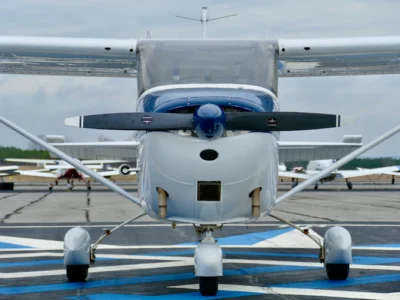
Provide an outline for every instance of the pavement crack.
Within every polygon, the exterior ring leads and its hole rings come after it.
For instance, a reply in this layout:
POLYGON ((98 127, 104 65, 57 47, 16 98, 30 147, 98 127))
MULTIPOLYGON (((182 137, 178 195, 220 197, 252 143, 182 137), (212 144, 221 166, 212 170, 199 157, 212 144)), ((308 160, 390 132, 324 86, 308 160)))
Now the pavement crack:
POLYGON ((16 209, 12 212, 8 214, 5 215, 0 221, 0 223, 5 223, 6 220, 10 219, 13 215, 18 214, 20 214, 22 210, 28 207, 33 205, 47 197, 50 193, 51 192, 44 194, 44 195, 37 199, 32 201, 27 204, 16 209))
POLYGON ((19 194, 21 194, 21 192, 18 192, 16 193, 2 197, 0 199, 1 200, 9 198, 15 196, 19 194))
POLYGON ((85 213, 85 219, 87 224, 91 224, 90 215, 90 208, 91 200, 89 192, 87 195, 87 200, 86 205, 87 203, 87 207, 88 208, 84 209, 85 213))
POLYGON ((328 221, 332 221, 334 222, 335 220, 327 218, 326 218, 315 216, 299 213, 288 211, 280 209, 276 209, 275 211, 278 211, 291 214, 302 216, 309 217, 316 219, 319 219, 328 221))

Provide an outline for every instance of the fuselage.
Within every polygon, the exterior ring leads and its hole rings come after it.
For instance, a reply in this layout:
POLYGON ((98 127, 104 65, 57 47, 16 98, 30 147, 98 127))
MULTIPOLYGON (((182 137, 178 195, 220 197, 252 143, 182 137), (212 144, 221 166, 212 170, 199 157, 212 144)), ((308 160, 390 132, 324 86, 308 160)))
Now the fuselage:
MULTIPOLYGON (((279 132, 269 132, 265 133, 228 131, 221 137, 210 140, 204 139, 197 135, 195 130, 176 131, 139 132, 136 139, 141 142, 138 148, 138 190, 142 205, 148 214, 154 218, 177 222, 200 224, 218 224, 253 220, 266 215, 274 205, 276 196, 279 164, 277 141, 279 137, 279 132), (253 213, 252 208, 252 199, 253 191, 261 189, 259 200, 260 213, 253 213), (161 188, 167 194, 166 215, 161 214, 159 192, 161 188)), ((277 48, 273 42, 255 42, 241 43, 225 41, 211 43, 206 41, 174 41, 159 43, 151 41, 143 41, 138 47, 138 84, 139 98, 137 104, 137 112, 175 113, 180 114, 193 113, 201 106, 207 104, 218 105, 224 112, 266 112, 279 111, 277 96, 277 48)))

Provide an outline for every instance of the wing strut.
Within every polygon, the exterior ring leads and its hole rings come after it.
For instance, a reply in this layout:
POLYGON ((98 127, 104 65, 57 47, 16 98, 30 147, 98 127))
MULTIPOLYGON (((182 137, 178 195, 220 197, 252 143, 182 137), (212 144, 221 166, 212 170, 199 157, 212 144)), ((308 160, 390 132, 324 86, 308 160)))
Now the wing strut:
POLYGON ((361 147, 342 158, 333 164, 329 167, 311 177, 295 187, 288 192, 276 199, 275 204, 276 205, 280 202, 301 191, 308 186, 314 183, 327 176, 331 173, 344 165, 355 158, 374 147, 392 136, 400 131, 400 124, 398 126, 390 130, 381 136, 377 138, 369 143, 361 147))
POLYGON ((79 161, 71 157, 59 150, 37 137, 28 132, 23 129, 2 116, 0 116, 0 123, 2 123, 11 129, 15 131, 28 139, 38 145, 42 147, 56 156, 62 159, 70 164, 80 171, 97 180, 110 189, 131 201, 140 206, 140 200, 135 197, 119 186, 101 176, 96 172, 90 169, 85 166, 79 161))

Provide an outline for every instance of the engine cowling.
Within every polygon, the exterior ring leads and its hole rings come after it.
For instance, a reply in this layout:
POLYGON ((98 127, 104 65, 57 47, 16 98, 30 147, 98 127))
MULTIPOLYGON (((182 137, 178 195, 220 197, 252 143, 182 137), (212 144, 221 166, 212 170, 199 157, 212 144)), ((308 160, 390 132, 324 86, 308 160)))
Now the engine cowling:
POLYGON ((131 171, 130 172, 131 167, 129 165, 125 164, 124 164, 120 166, 119 169, 119 173, 124 176, 126 176, 130 175, 131 171))

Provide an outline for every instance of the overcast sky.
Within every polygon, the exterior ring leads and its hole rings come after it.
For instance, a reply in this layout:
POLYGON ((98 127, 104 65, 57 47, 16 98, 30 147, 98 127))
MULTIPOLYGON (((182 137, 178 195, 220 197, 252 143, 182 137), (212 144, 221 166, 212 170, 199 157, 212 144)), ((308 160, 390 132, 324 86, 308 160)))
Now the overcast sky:
MULTIPOLYGON (((181 0, 177 1, 153 0, 142 1, 122 0, 111 1, 99 0, 73 0, 65 1, 43 0, 15 0, 2 2, 0 13, 0 35, 66 36, 73 37, 144 38, 149 30, 153 38, 200 38, 200 24, 193 21, 178 19, 174 15, 199 17, 201 6, 209 6, 210 17, 238 13, 238 17, 209 23, 207 35, 211 38, 265 38, 268 30, 268 38, 299 38, 361 36, 400 35, 400 1, 391 0, 357 1, 343 0, 327 1, 323 0, 241 1, 226 0, 210 1, 181 0)), ((121 79, 0 75, 0 113, 35 134, 63 134, 75 141, 96 141, 101 134, 116 140, 122 140, 129 137, 130 133, 88 130, 64 127, 64 118, 77 115, 112 112, 134 111, 137 94, 135 79, 121 79)), ((341 141, 343 134, 361 134, 365 143, 400 123, 400 75, 387 75, 382 76, 367 76, 281 79, 279 85, 279 95, 282 111, 296 111, 330 113, 338 113, 356 118, 352 125, 344 128, 282 134, 282 140, 305 141, 341 141)), ((366 153, 366 156, 400 156, 400 134, 366 153)), ((7 146, 28 147, 28 141, 0 125, 0 145, 7 146)))

